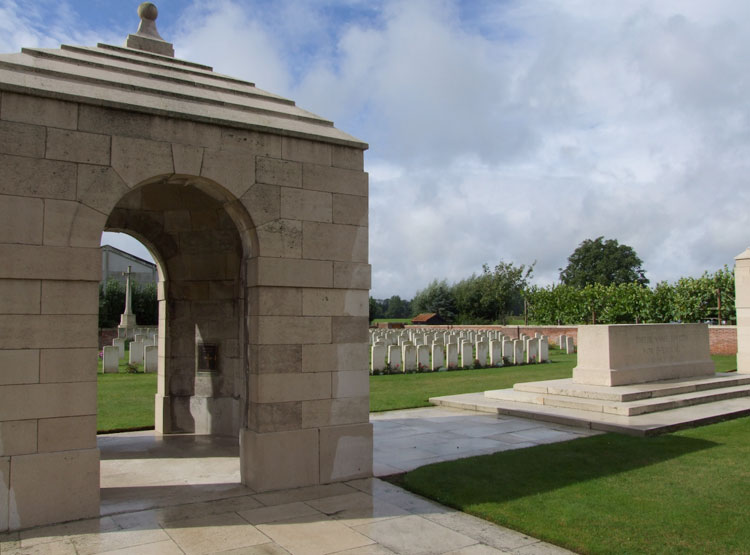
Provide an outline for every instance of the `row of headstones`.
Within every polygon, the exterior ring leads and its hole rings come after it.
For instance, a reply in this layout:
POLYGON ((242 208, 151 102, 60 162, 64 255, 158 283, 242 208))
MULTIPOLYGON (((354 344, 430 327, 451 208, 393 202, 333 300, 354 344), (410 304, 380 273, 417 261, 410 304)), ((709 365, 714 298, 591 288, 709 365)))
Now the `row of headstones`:
MULTIPOLYGON (((497 340, 502 341, 505 336, 498 330, 439 330, 435 331, 415 330, 410 329, 399 331, 383 329, 370 330, 370 345, 383 341, 387 345, 402 345, 407 342, 416 345, 430 345, 436 343, 442 344, 459 343, 467 340, 472 342, 497 340)), ((521 338, 529 336, 522 334, 521 338)), ((542 335, 537 333, 536 336, 542 335)))
MULTIPOLYGON (((417 345, 429 345, 440 344, 445 345, 453 343, 459 344, 464 341, 470 341, 474 343, 481 341, 503 341, 510 338, 498 330, 436 330, 412 329, 399 331, 384 329, 370 330, 370 344, 384 343, 386 346, 395 345, 403 346, 408 344, 417 345)), ((574 338, 563 334, 559 336, 557 346, 568 354, 576 353, 574 338)), ((522 332, 520 339, 526 341, 530 337, 522 332)), ((535 332, 535 338, 542 337, 541 333, 535 332)))
POLYGON ((371 347, 370 365, 372 374, 442 371, 460 368, 485 367, 497 367, 509 364, 529 364, 549 362, 549 341, 545 335, 533 338, 528 337, 512 340, 505 338, 501 340, 481 340, 474 343, 466 339, 460 343, 439 343, 414 345, 407 341, 402 345, 386 344, 382 341, 376 341, 371 347))
MULTIPOLYGON (((142 329, 137 329, 134 335, 134 339, 129 346, 129 355, 128 362, 133 365, 138 364, 144 364, 144 372, 149 373, 157 371, 158 361, 158 346, 157 331, 153 329, 144 328, 142 329)), ((117 373, 119 370, 119 361, 125 358, 125 344, 127 340, 125 337, 118 337, 113 340, 112 346, 103 346, 103 369, 104 373, 117 373)))

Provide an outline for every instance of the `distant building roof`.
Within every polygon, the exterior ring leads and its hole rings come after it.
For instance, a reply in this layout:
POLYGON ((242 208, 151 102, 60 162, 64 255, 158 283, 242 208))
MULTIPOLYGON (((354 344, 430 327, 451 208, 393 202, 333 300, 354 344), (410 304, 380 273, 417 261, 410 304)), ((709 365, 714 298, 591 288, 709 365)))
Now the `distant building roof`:
POLYGON ((110 279, 114 279, 123 283, 125 282, 124 272, 131 266, 131 275, 136 282, 145 283, 158 281, 158 273, 156 264, 119 249, 110 245, 102 245, 100 248, 102 255, 102 282, 105 283, 110 279))
POLYGON ((110 245, 106 244, 100 247, 102 251, 106 250, 117 254, 125 258, 129 258, 136 262, 152 267, 156 270, 156 265, 152 262, 146 260, 127 252, 110 245))
POLYGON ((440 324, 445 323, 444 319, 437 313, 421 313, 411 320, 412 324, 440 324))

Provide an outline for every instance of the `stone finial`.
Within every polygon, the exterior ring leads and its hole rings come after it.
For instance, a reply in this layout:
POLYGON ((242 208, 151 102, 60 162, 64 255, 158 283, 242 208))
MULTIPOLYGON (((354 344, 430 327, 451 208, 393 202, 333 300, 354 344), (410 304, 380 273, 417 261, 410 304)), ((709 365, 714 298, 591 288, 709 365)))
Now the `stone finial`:
POLYGON ((156 27, 156 20, 158 16, 158 10, 156 5, 150 2, 144 2, 139 5, 137 12, 141 20, 136 35, 152 38, 160 40, 164 40, 160 35, 156 27))
POLYGON ((148 2, 143 2, 138 8, 138 14, 141 19, 137 32, 128 36, 125 45, 127 47, 172 57, 174 56, 174 49, 172 44, 165 41, 160 35, 157 30, 155 22, 158 16, 158 10, 155 4, 148 2))
POLYGON ((735 257, 735 260, 745 260, 750 259, 750 247, 747 248, 747 249, 735 257))

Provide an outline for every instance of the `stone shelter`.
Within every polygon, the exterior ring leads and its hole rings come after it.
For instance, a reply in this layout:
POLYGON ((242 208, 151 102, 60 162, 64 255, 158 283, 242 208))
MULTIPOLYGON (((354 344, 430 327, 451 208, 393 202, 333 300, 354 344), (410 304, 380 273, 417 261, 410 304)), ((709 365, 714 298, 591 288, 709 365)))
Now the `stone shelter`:
POLYGON ((257 492, 347 480, 372 475, 372 431, 368 413, 368 178, 362 167, 365 143, 335 128, 332 122, 297 107, 295 103, 200 64, 173 58, 173 48, 156 33, 156 7, 147 3, 138 8, 143 24, 124 46, 32 48, 0 56, 0 500, 0 532, 99 515, 99 452, 96 441, 97 387, 97 290, 102 271, 100 241, 103 230, 129 233, 149 248, 157 264, 159 277, 158 391, 155 398, 157 432, 239 435, 242 481, 257 492))

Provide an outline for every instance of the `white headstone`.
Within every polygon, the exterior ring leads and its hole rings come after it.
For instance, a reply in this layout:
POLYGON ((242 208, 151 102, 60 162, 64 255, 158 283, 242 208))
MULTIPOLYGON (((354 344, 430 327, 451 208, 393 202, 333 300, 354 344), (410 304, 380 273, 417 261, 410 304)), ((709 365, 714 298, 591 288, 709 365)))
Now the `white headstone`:
POLYGON ((403 372, 402 357, 401 348, 397 345, 390 345, 388 348, 388 364, 390 368, 390 373, 398 373, 403 372))
POLYGON ((566 354, 573 354, 577 351, 575 351, 575 347, 574 338, 570 336, 569 335, 566 339, 566 354))
POLYGON ((526 357, 525 362, 528 364, 534 364, 539 362, 539 341, 538 337, 533 339, 529 339, 527 343, 526 357))
POLYGON ((407 342, 402 348, 402 352, 403 368, 404 372, 412 372, 416 371, 417 367, 417 347, 407 342))
POLYGON ((123 359, 125 356, 125 339, 123 338, 118 338, 120 337, 113 339, 113 346, 114 346, 118 348, 119 355, 119 359, 123 359))
POLYGON ((431 368, 434 372, 445 366, 445 353, 443 345, 436 343, 432 345, 432 355, 431 368))
POLYGON ((474 362, 473 357, 473 344, 469 341, 464 341, 461 345, 461 366, 464 368, 471 368, 474 362))
POLYGON ((103 346, 103 373, 118 373, 119 357, 119 349, 115 346, 103 346))
POLYGON ((417 348, 417 356, 418 370, 422 372, 431 370, 430 363, 430 350, 431 350, 429 345, 418 345, 417 348))
POLYGON ((371 347, 371 373, 381 373, 386 367, 386 349, 385 344, 377 343, 371 347))
POLYGON ((457 343, 448 343, 446 346, 446 358, 447 360, 446 365, 448 369, 454 369, 458 368, 458 347, 457 343))
POLYGON ((490 361, 490 366, 495 367, 503 366, 503 357, 502 342, 495 340, 489 341, 490 361))
POLYGON ((539 362, 549 362, 549 341, 546 336, 542 336, 539 340, 539 362))
POLYGON ((136 341, 130 343, 129 360, 129 364, 143 364, 144 346, 143 342, 134 342, 136 341))
POLYGON ((481 340, 476 342, 476 359, 481 367, 486 367, 489 354, 489 344, 486 340, 481 340))
POLYGON ((502 354, 505 360, 509 364, 514 364, 514 349, 513 340, 505 338, 502 343, 503 347, 502 348, 502 354))
POLYGON ((158 347, 154 345, 146 345, 144 348, 144 372, 149 373, 156 373, 158 368, 158 347))
POLYGON ((520 364, 523 362, 524 348, 523 340, 517 340, 519 339, 513 341, 513 364, 520 364))

